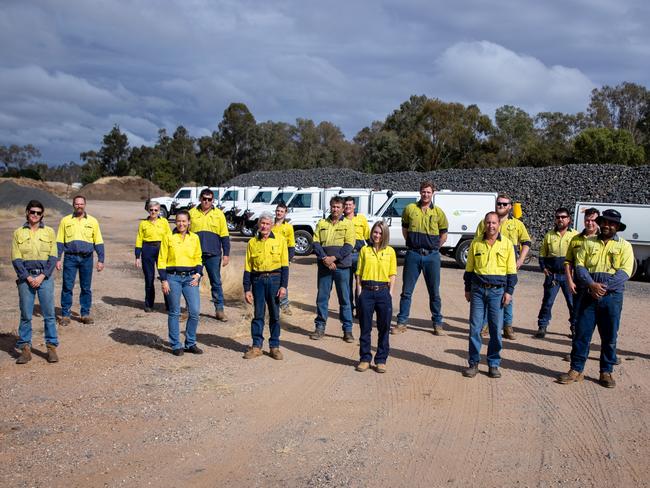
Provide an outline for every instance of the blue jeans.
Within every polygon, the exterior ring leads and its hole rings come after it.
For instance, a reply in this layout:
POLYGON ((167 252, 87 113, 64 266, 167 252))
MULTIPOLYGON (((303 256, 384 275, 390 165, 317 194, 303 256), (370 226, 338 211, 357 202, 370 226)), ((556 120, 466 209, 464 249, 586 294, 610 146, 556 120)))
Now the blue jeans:
POLYGON ((358 252, 353 252, 351 256, 352 256, 352 264, 350 268, 350 280, 349 284, 350 288, 350 305, 352 314, 354 317, 356 307, 358 303, 358 297, 356 294, 355 277, 355 273, 357 268, 359 256, 358 252))
POLYGON ((412 295, 417 281, 421 272, 423 273, 429 296, 429 305, 431 313, 431 317, 434 325, 438 326, 442 325, 443 317, 441 313, 441 299, 439 290, 440 280, 440 270, 441 260, 439 252, 435 251, 425 256, 422 255, 415 251, 409 250, 406 255, 404 263, 403 274, 403 286, 400 298, 400 309, 397 318, 397 324, 405 324, 409 318, 412 295))
POLYGON ((252 281, 252 290, 254 301, 254 316, 251 322, 251 334, 254 347, 262 347, 264 339, 263 334, 264 329, 265 305, 269 310, 269 326, 270 332, 269 347, 276 348, 280 346, 280 340, 279 301, 277 294, 280 287, 280 276, 267 276, 265 277, 254 277, 252 281))
POLYGON ((572 342, 571 361, 571 369, 582 373, 588 356, 590 344, 595 327, 597 327, 601 338, 600 371, 611 373, 616 363, 616 345, 621 313, 623 302, 623 292, 612 292, 597 300, 593 298, 585 291, 581 289, 574 337, 572 342))
POLYGON ((192 275, 184 276, 172 274, 168 274, 167 278, 170 288, 170 292, 168 296, 169 309, 168 314, 168 330, 170 343, 173 350, 182 348, 183 346, 179 338, 179 321, 181 306, 181 294, 185 299, 187 304, 188 316, 185 333, 185 348, 188 348, 196 344, 196 332, 198 327, 200 308, 200 299, 199 286, 191 286, 192 275))
POLYGON ((81 291, 79 299, 80 303, 80 315, 84 317, 89 315, 92 304, 92 292, 91 288, 93 269, 93 256, 70 255, 66 253, 64 257, 61 297, 61 316, 70 318, 73 295, 73 290, 75 283, 77 272, 79 273, 79 279, 81 291))
POLYGON ((392 316, 392 300, 388 288, 376 291, 363 289, 358 300, 359 317, 361 333, 360 338, 360 361, 372 362, 371 345, 372 318, 375 311, 377 316, 378 342, 377 350, 374 360, 375 364, 385 364, 389 353, 389 336, 390 324, 392 316))
MULTIPOLYGON (((141 260, 142 264, 142 268, 145 280, 145 307, 150 308, 154 308, 155 298, 155 274, 159 250, 159 246, 152 245, 148 245, 145 243, 142 248, 141 260)), ((163 295, 166 310, 168 308, 168 299, 166 295, 163 295)))
POLYGON ((489 367, 499 367, 501 360, 500 352, 502 348, 502 339, 501 334, 504 322, 504 308, 501 303, 505 289, 501 287, 497 288, 486 288, 472 284, 470 302, 470 322, 469 345, 469 358, 468 362, 470 366, 480 363, 480 351, 482 343, 481 332, 484 322, 484 317, 487 315, 490 336, 488 345, 487 358, 489 367))
POLYGON ((54 278, 51 277, 44 280, 38 289, 33 288, 25 281, 21 281, 18 285, 19 299, 19 303, 21 315, 18 332, 19 338, 17 342, 17 347, 19 348, 24 345, 31 345, 32 333, 32 317, 35 300, 37 294, 41 310, 44 320, 44 336, 46 344, 58 346, 54 301, 54 278))
POLYGON ((544 293, 541 307, 538 316, 538 327, 548 327, 552 317, 552 309, 556 296, 561 288, 569 311, 569 321, 570 325, 575 325, 573 295, 570 291, 565 274, 555 273, 545 277, 544 286, 544 293))
POLYGON ((212 301, 215 306, 215 310, 220 311, 224 311, 224 302, 221 275, 221 256, 208 256, 204 255, 202 261, 209 279, 211 287, 211 291, 212 301))
POLYGON ((318 288, 317 297, 317 316, 315 320, 315 325, 317 329, 325 330, 328 314, 328 305, 333 283, 335 285, 339 304, 339 312, 342 324, 343 332, 352 332, 352 315, 350 303, 350 292, 349 288, 350 284, 350 268, 337 268, 334 272, 319 262, 318 264, 317 281, 318 288))

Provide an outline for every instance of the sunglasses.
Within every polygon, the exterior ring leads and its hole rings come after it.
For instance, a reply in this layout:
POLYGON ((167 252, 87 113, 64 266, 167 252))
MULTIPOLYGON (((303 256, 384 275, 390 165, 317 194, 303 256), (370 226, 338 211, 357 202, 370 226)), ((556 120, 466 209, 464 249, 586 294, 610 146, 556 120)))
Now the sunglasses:
POLYGON ((32 215, 40 216, 44 213, 42 211, 30 210, 29 209, 29 214, 32 215))
POLYGON ((204 197, 200 199, 203 201, 205 201, 209 202, 213 201, 213 198, 208 198, 204 197))
POLYGON ((154 212, 158 212, 161 210, 159 209, 155 208, 157 209, 149 209, 150 214, 151 213, 154 212))
POLYGON ((554 217, 557 219, 567 219, 570 217, 567 215, 558 215, 554 217))
POLYGON ((509 203, 511 202, 498 202, 497 201, 496 206, 501 207, 505 207, 511 204, 509 203))

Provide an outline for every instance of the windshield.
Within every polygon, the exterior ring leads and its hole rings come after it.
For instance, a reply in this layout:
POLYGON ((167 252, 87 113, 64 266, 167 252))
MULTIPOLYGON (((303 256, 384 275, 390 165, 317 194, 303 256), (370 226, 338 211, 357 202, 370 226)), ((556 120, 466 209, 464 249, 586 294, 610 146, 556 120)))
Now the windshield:
POLYGON ((228 190, 224 195, 222 198, 223 201, 237 201, 238 197, 238 191, 236 190, 228 190))
POLYGON ((280 192, 273 200, 272 204, 275 205, 279 204, 280 202, 287 203, 293 195, 293 192, 280 192))
POLYGON ((271 200, 272 192, 270 191, 260 191, 255 197, 252 202, 253 203, 269 203, 271 200))
POLYGON ((305 193, 303 194, 296 194, 288 205, 289 208, 311 208, 311 194, 305 193))

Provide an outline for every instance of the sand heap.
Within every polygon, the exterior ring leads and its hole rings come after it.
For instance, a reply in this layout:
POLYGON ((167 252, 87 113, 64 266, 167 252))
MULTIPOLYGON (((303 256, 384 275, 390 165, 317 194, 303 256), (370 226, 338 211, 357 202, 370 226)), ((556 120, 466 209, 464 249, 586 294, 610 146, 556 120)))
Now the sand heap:
POLYGON ((134 176, 128 176, 124 177, 104 177, 99 179, 92 183, 85 186, 78 191, 89 200, 139 201, 146 201, 148 198, 167 195, 168 194, 151 182, 143 178, 134 176))
POLYGON ((18 209, 21 213, 30 200, 37 200, 41 202, 49 212, 54 211, 63 214, 71 212, 72 208, 70 204, 61 199, 49 192, 46 184, 38 181, 26 179, 2 179, 0 182, 0 208, 9 209, 18 209), (32 182, 37 184, 22 185, 23 180, 28 182, 32 182))

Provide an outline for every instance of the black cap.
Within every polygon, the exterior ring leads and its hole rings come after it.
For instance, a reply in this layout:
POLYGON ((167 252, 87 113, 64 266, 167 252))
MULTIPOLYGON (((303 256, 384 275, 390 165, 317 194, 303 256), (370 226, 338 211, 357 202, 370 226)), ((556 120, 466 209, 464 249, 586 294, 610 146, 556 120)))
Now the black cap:
POLYGON ((617 210, 613 209, 608 209, 603 211, 601 215, 596 219, 596 223, 601 226, 602 221, 605 220, 612 222, 619 223, 619 231, 623 231, 626 229, 626 225, 621 222, 622 215, 617 210))

